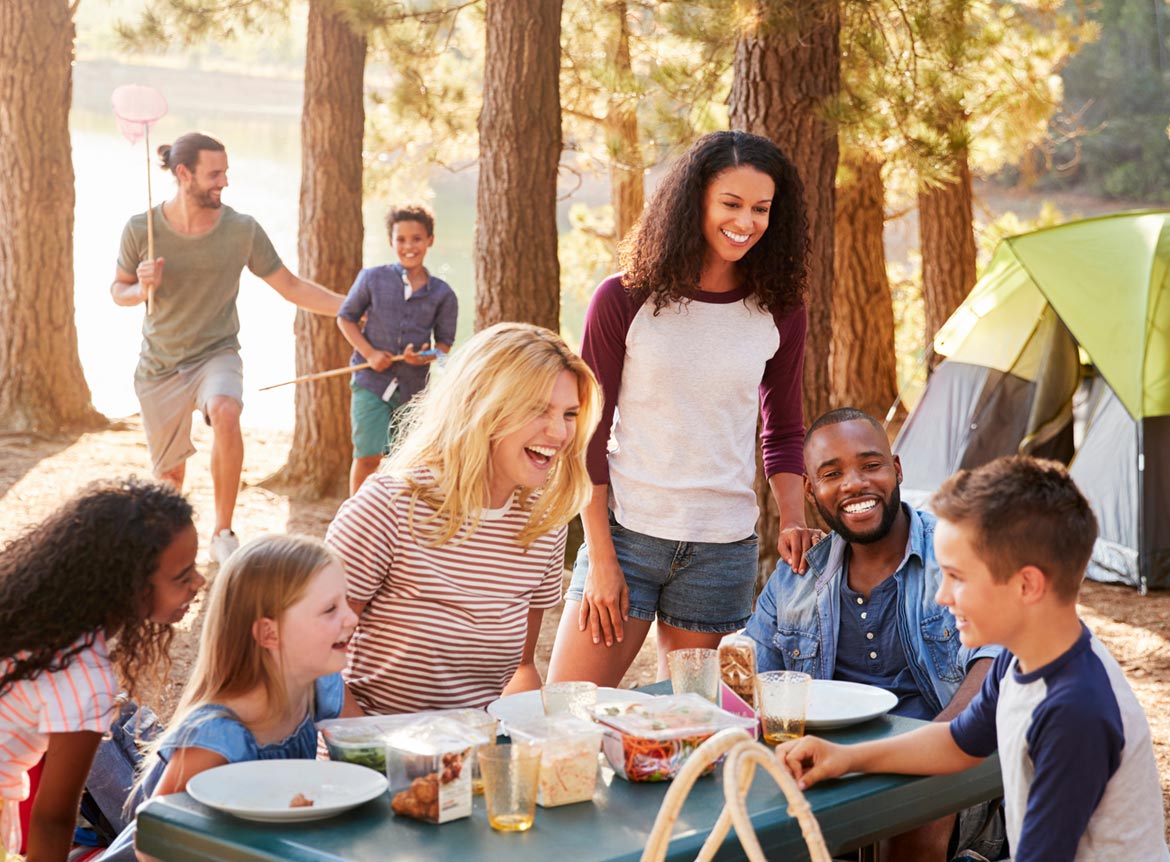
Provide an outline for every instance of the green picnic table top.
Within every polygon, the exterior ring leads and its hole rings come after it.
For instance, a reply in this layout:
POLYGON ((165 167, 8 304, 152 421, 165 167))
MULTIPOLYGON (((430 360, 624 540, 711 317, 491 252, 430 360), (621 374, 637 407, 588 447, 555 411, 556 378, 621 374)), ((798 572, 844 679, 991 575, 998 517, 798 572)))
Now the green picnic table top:
MULTIPOLYGON (((167 862, 244 862, 249 859, 288 862, 442 862, 637 862, 669 784, 633 784, 603 768, 593 802, 537 810, 535 825, 524 833, 500 833, 489 827, 482 797, 476 797, 471 817, 439 825, 425 824, 391 814, 388 794, 330 819, 299 823, 265 824, 238 819, 203 806, 183 793, 152 799, 138 813, 137 848, 167 862)), ((998 757, 992 757, 972 769, 946 776, 857 775, 823 783, 806 792, 831 852, 838 853, 859 847, 1002 794, 998 757)), ((748 798, 748 810, 767 858, 788 862, 809 859, 797 822, 787 814, 784 796, 766 774, 759 770, 748 798)), ((676 823, 668 860, 693 860, 723 807, 722 770, 696 783, 676 823)), ((826 738, 848 743, 894 736, 925 724, 915 719, 886 716, 854 726, 820 733, 826 738)), ((718 861, 746 859, 733 829, 717 855, 718 861)))

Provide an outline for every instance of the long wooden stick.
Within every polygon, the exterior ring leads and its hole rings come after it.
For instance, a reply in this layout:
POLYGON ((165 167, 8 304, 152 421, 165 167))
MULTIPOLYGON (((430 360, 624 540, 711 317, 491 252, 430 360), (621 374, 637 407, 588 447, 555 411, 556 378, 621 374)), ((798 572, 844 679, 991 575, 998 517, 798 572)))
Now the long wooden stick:
MULTIPOLYGON (((148 232, 148 259, 153 263, 155 259, 154 254, 154 243, 151 180, 151 161, 149 137, 150 122, 143 123, 145 134, 146 164, 147 190, 148 194, 147 224, 148 232)), ((147 290, 147 306, 146 313, 149 317, 153 312, 154 307, 155 279, 147 290)))
MULTIPOLYGON (((288 385, 296 384, 348 374, 356 371, 370 368, 371 364, 367 362, 361 364, 328 370, 299 377, 292 380, 260 388, 258 391, 265 391, 288 385)), ((404 358, 398 354, 391 357, 393 361, 398 361, 404 358)))

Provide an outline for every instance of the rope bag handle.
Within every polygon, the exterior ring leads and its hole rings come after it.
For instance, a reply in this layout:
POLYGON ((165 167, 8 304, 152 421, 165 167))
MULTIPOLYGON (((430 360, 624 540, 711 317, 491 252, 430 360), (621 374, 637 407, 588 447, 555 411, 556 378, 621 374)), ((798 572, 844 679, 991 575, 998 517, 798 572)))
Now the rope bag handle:
POLYGON ((821 832, 809 805, 792 777, 770 749, 754 740, 742 729, 732 728, 717 732, 692 753, 672 783, 662 803, 640 862, 664 862, 673 829, 685 800, 697 779, 707 767, 726 754, 722 784, 726 801, 710 834, 700 849, 696 862, 711 862, 733 824, 750 862, 766 862, 746 809, 746 798, 757 766, 762 767, 776 782, 788 802, 788 814, 798 820, 812 862, 832 862, 821 832))

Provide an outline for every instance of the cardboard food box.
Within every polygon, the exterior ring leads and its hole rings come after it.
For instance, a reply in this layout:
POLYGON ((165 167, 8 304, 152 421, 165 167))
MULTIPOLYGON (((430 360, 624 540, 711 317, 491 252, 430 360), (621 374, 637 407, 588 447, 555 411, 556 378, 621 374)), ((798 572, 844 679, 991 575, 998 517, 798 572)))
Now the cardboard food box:
POLYGON ((431 823, 439 824, 470 816, 472 805, 472 766, 475 748, 482 740, 482 733, 452 718, 421 718, 394 731, 386 739, 386 762, 391 798, 391 807, 395 814, 431 823))

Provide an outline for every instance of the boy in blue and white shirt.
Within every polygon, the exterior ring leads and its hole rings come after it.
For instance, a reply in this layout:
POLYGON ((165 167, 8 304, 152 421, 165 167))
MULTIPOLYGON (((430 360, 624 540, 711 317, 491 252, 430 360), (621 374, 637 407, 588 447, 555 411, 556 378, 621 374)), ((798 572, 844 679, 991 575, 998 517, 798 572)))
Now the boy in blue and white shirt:
POLYGON ((1011 456, 951 477, 935 495, 935 552, 944 577, 936 601, 952 610, 964 647, 993 643, 1005 646, 974 700, 950 723, 936 723, 899 737, 855 746, 838 746, 810 737, 780 747, 785 762, 804 787, 851 771, 942 774, 971 767, 999 748, 1008 834, 1013 862, 1170 862, 1166 841, 1161 790, 1147 720, 1116 661, 1076 616, 1076 597, 1098 530, 1092 510, 1060 463, 1011 456))

